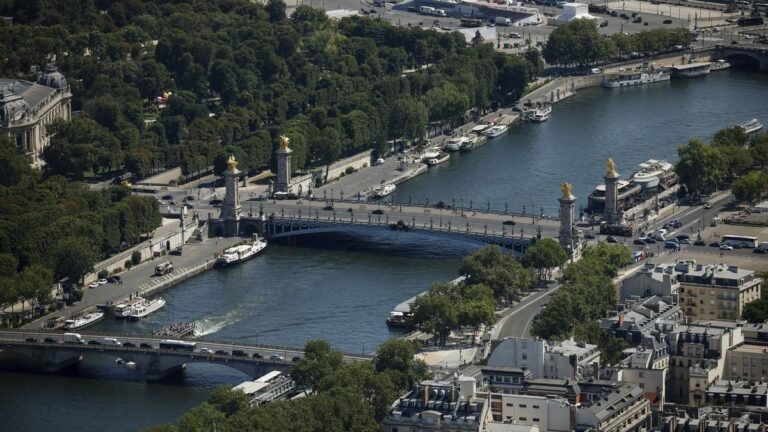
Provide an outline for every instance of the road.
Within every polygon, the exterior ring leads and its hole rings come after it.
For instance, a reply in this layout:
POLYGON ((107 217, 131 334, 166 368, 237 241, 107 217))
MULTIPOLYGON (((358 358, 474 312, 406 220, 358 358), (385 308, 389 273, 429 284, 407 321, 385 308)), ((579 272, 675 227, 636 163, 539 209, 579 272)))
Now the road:
MULTIPOLYGON (((535 317, 549 301, 550 297, 560 287, 560 283, 554 283, 546 290, 533 293, 504 313, 497 323, 495 331, 491 333, 493 339, 503 339, 507 337, 530 337, 530 329, 535 317)), ((714 217, 718 215, 724 205, 732 201, 732 194, 728 192, 722 192, 715 195, 707 201, 713 206, 708 210, 702 205, 676 207, 675 211, 668 210, 664 216, 656 219, 649 227, 647 232, 654 232, 668 221, 676 219, 683 224, 680 228, 669 233, 668 237, 678 235, 687 234, 694 238, 696 233, 708 227, 714 217)), ((662 244, 638 246, 633 244, 633 239, 616 237, 631 249, 636 249, 650 250, 650 246, 655 246, 655 253, 660 254, 665 252, 662 244)), ((711 252, 718 255, 721 251, 717 248, 706 246, 682 245, 683 248, 711 252)), ((728 251, 728 255, 752 255, 753 251, 749 249, 728 251)), ((606 236, 596 235, 596 239, 589 242, 593 244, 599 241, 605 241, 606 236)), ((629 273, 642 266, 635 266, 629 273)))

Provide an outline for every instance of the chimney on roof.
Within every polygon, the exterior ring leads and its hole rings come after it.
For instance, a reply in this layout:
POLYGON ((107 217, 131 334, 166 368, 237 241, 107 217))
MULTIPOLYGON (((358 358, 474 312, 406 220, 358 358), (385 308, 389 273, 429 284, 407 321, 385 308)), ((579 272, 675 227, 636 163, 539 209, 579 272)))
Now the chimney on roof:
POLYGON ((619 327, 623 326, 625 318, 625 314, 624 313, 620 313, 618 317, 618 323, 619 327))

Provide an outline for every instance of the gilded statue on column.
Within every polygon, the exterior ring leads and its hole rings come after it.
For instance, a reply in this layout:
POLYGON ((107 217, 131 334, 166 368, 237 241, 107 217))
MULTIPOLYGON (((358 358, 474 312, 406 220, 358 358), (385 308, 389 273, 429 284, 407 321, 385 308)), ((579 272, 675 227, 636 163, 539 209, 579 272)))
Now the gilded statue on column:
POLYGON ((561 185, 562 197, 565 198, 570 198, 573 196, 572 193, 572 186, 571 184, 567 182, 562 182, 561 185))
POLYGON ((606 163, 606 175, 609 176, 614 177, 618 176, 618 175, 614 161, 610 158, 609 158, 606 163))
POLYGON ((283 150, 288 150, 288 147, 290 140, 287 136, 283 135, 281 135, 280 138, 280 148, 283 150))
POLYGON ((237 168, 238 163, 235 158, 234 155, 230 155, 230 156, 227 161, 228 170, 233 171, 235 171, 237 168))

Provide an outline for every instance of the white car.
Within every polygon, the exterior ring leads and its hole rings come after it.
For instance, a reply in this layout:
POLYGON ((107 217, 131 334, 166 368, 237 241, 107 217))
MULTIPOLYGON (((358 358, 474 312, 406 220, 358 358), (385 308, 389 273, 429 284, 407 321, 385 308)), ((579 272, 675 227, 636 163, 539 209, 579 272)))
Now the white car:
POLYGON ((105 279, 99 279, 98 282, 99 285, 105 285, 109 282, 105 279))
POLYGON ((214 352, 210 349, 206 347, 203 347, 199 349, 199 352, 202 353, 209 354, 213 354, 214 352))
POLYGON ((719 250, 733 250, 733 247, 727 244, 721 244, 719 248, 721 249, 719 250))
POLYGON ((97 288, 100 286, 99 282, 94 282, 90 284, 89 287, 90 288, 92 289, 97 288))
POLYGON ((703 209, 710 209, 712 208, 712 204, 708 202, 706 203, 705 203, 703 207, 705 208, 703 209))

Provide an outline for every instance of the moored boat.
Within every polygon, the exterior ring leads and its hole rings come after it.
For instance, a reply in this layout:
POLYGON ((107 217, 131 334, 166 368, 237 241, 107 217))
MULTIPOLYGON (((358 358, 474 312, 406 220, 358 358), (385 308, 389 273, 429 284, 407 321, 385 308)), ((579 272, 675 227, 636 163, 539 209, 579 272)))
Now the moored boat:
POLYGON ((377 187, 373 190, 373 194, 374 198, 383 198, 391 194, 396 190, 396 186, 393 184, 384 184, 377 187))
POLYGON ((94 312, 79 316, 73 317, 73 319, 65 321, 65 328, 69 330, 76 330, 84 328, 98 322, 104 318, 104 312, 94 312))
POLYGON ((617 88, 666 81, 670 81, 670 73, 664 69, 647 69, 642 71, 628 72, 624 72, 616 74, 610 74, 606 75, 603 82, 603 86, 607 88, 617 88))
POLYGON ((673 66, 672 69, 672 76, 676 78, 692 78, 701 76, 709 74, 711 69, 711 63, 707 62, 703 62, 701 63, 691 63, 683 65, 673 66))
POLYGON ((640 186, 643 191, 656 188, 663 184, 668 184, 675 175, 674 170, 674 165, 666 161, 662 160, 649 159, 649 160, 639 165, 640 169, 632 175, 630 180, 634 183, 640 186))
POLYGON ((508 131, 508 126, 506 125, 496 125, 488 129, 483 132, 483 135, 489 138, 494 138, 499 136, 503 134, 508 131))
POLYGON ((463 136, 458 136, 456 137, 452 137, 447 140, 443 146, 443 150, 452 152, 459 151, 463 145, 468 139, 467 137, 463 136))
POLYGON ((729 69, 732 65, 727 61, 723 59, 721 59, 711 64, 710 69, 711 72, 722 70, 729 69))
POLYGON ((115 306, 114 311, 115 317, 120 318, 128 318, 131 314, 136 305, 138 305, 143 299, 137 296, 131 299, 122 302, 115 306))
POLYGON ((754 133, 760 131, 764 125, 757 119, 752 119, 741 123, 735 126, 736 127, 741 128, 748 134, 754 133))
POLYGON ((552 111, 552 107, 551 104, 540 104, 536 106, 531 108, 526 111, 524 116, 525 120, 535 122, 543 122, 549 119, 552 111))
POLYGON ((439 147, 429 147, 431 148, 427 148, 421 156, 420 161, 425 163, 429 160, 432 159, 439 158, 441 154, 439 147))
POLYGON ((481 146, 487 142, 487 137, 477 134, 470 134, 467 140, 462 143, 461 151, 469 151, 481 146))
POLYGON ((427 165, 432 166, 438 165, 439 164, 445 162, 450 159, 450 155, 446 153, 441 153, 436 157, 427 159, 424 161, 427 165))
POLYGON ((249 244, 245 244, 236 246, 226 249, 222 255, 217 259, 216 264, 217 266, 222 267, 241 262, 249 259, 257 255, 267 247, 267 241, 261 238, 253 241, 249 244))
POLYGON ((149 300, 139 297, 141 300, 135 307, 134 305, 133 311, 129 314, 130 319, 137 320, 146 316, 162 308, 166 304, 165 300, 159 297, 149 300))

